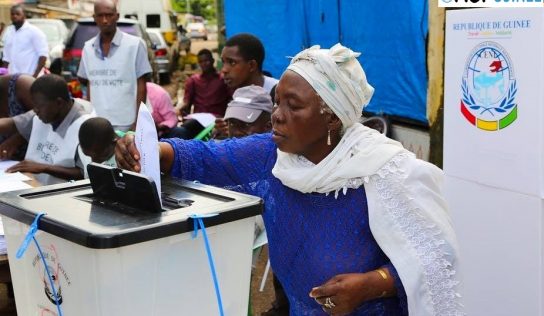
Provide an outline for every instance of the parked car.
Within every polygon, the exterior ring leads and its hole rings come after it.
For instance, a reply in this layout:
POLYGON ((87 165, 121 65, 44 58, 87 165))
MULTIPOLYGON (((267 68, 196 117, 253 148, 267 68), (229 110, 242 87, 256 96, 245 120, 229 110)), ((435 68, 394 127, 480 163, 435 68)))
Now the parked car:
POLYGON ((152 42, 152 46, 155 56, 154 62, 159 75, 159 84, 166 84, 170 83, 170 76, 172 69, 173 62, 171 53, 170 48, 167 44, 162 34, 159 29, 149 28, 148 27, 147 32, 152 42))
MULTIPOLYGON (((81 58, 82 52, 85 42, 99 33, 99 30, 93 18, 79 18, 67 41, 63 56, 63 76, 69 80, 77 78, 77 72, 81 58)), ((148 57, 153 71, 152 78, 156 83, 158 80, 158 74, 154 60, 155 58, 155 54, 152 49, 152 43, 148 35, 143 29, 137 20, 129 19, 119 19, 117 25, 120 30, 129 34, 142 38, 147 46, 148 52, 148 57)))
POLYGON ((209 39, 208 38, 208 33, 205 25, 201 22, 191 22, 193 23, 188 23, 187 28, 188 36, 191 38, 201 38, 205 40, 209 39))
POLYGON ((46 36, 49 49, 49 56, 46 63, 46 67, 50 68, 51 72, 59 74, 61 73, 61 59, 63 55, 63 52, 67 38, 69 32, 64 22, 58 19, 36 19, 33 18, 25 20, 31 24, 39 28, 46 36))

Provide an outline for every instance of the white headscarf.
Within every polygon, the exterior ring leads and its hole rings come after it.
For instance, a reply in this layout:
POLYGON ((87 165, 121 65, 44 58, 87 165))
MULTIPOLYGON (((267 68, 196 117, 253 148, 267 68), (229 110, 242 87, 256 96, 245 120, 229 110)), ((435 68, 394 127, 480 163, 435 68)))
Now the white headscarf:
POLYGON ((342 121, 344 129, 345 129, 356 123, 361 116, 363 107, 368 104, 374 92, 374 88, 367 82, 365 72, 356 58, 361 55, 339 44, 335 44, 331 49, 320 49, 320 46, 316 45, 297 54, 292 60, 287 69, 295 72, 302 76, 314 89, 324 101, 342 121))
POLYGON ((297 155, 282 152, 278 150, 278 157, 272 172, 284 185, 304 193, 316 192, 325 193, 344 191, 348 188, 356 188, 362 184, 355 180, 367 177, 373 174, 396 154, 403 150, 402 145, 357 122, 361 116, 363 106, 367 105, 371 98, 374 91, 373 87, 368 84, 365 73, 356 57, 361 55, 339 44, 335 44, 331 49, 322 49, 318 46, 314 46, 301 52, 294 57, 287 69, 295 72, 302 76, 316 91, 323 100, 342 121, 344 134, 340 142, 326 158, 316 165, 297 155))

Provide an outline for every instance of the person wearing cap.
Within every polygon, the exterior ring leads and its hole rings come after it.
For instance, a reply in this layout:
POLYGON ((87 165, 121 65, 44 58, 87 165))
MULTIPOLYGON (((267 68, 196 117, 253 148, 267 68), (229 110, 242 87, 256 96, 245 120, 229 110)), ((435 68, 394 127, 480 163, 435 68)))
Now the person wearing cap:
POLYGON ((236 90, 233 96, 233 100, 228 105, 224 119, 227 123, 229 137, 243 137, 254 134, 269 132, 271 129, 271 115, 273 104, 272 100, 268 92, 262 87, 251 85, 252 86, 243 87, 236 90))
MULTIPOLYGON (((278 83, 272 117, 272 133, 254 135, 221 142, 201 142, 170 139, 159 143, 161 170, 175 177, 217 186, 235 188, 244 193, 259 196, 264 200, 263 216, 267 233, 271 266, 284 288, 290 303, 289 315, 371 315, 376 316, 409 315, 415 316, 464 315, 459 286, 458 247, 445 202, 441 194, 443 173, 439 168, 417 158, 399 143, 358 122, 374 91, 357 59, 359 54, 339 44, 327 49, 315 46, 302 51, 294 57, 278 83)), ((132 136, 127 136, 117 142, 116 159, 122 168, 140 171, 139 155, 132 136)))

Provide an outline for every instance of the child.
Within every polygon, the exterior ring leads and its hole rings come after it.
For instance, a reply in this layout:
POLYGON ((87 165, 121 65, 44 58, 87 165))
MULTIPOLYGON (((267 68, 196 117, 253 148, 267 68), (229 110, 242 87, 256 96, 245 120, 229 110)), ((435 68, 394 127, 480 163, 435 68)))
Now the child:
POLYGON ((117 166, 114 153, 116 142, 118 138, 111 124, 107 119, 100 117, 95 117, 85 121, 81 126, 79 130, 79 140, 81 149, 83 153, 91 158, 93 162, 115 167, 117 166))

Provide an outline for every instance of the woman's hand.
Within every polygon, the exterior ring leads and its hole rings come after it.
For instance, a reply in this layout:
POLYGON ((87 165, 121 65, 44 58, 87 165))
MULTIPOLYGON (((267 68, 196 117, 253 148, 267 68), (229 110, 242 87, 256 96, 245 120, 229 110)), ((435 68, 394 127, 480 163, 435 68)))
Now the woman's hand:
POLYGON ((323 310, 330 315, 345 315, 351 313, 363 303, 376 298, 390 296, 394 295, 396 292, 392 278, 385 279, 375 271, 371 271, 366 273, 360 273, 342 274, 335 276, 322 285, 317 287, 313 288, 309 294, 318 304, 322 305, 323 310))
POLYGON ((134 136, 131 132, 123 137, 118 139, 116 144, 115 151, 115 155, 118 166, 123 169, 138 172, 140 172, 141 168, 139 161, 140 157, 139 153, 134 142, 134 136))

